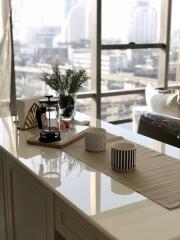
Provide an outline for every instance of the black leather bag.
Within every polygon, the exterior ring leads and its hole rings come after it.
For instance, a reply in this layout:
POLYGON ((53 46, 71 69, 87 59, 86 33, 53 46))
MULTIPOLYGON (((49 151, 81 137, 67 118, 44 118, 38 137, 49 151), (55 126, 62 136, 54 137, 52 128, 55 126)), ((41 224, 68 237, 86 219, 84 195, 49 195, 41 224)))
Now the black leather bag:
POLYGON ((180 148, 180 119, 171 117, 165 115, 153 113, 142 113, 140 117, 138 128, 138 133, 157 140, 174 146, 180 148))

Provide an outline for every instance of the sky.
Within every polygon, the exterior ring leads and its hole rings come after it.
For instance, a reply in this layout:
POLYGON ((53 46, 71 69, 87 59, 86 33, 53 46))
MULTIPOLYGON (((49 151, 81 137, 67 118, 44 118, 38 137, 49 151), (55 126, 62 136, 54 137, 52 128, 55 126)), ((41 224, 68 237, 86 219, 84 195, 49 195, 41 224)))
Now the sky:
MULTIPOLYGON (((64 9, 64 5, 62 0, 23 0, 22 10, 21 12, 23 13, 22 16, 23 21, 25 21, 27 25, 33 25, 40 21, 41 22, 52 24, 52 25, 57 23, 58 21, 61 22, 63 21, 64 15, 63 16, 64 9)), ((15 0, 18 1, 20 0, 15 0)))

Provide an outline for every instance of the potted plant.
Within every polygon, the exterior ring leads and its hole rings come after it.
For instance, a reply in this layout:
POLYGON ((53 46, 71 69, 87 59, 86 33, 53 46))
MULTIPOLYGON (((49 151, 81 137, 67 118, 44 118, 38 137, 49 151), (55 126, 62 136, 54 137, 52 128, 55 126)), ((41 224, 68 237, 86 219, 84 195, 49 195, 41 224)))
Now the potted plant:
POLYGON ((61 71, 57 65, 53 65, 52 68, 52 73, 50 73, 44 72, 41 77, 41 80, 47 84, 50 88, 56 91, 56 92, 59 96, 60 102, 59 100, 60 110, 60 115, 62 120, 67 121, 71 120, 74 117, 76 105, 76 101, 77 93, 79 90, 87 80, 88 78, 85 70, 77 70, 67 69, 63 72, 61 72, 61 71))

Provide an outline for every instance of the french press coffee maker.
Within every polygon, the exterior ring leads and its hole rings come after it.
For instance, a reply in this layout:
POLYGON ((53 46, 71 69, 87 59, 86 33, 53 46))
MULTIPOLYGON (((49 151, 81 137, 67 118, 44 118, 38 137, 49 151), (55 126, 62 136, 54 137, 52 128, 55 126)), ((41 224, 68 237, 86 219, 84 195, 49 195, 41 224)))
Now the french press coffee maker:
POLYGON ((40 133, 40 138, 38 139, 42 142, 50 143, 51 142, 59 141, 60 139, 60 135, 58 119, 59 111, 58 112, 59 106, 59 99, 52 96, 53 95, 48 95, 44 98, 39 100, 40 106, 36 113, 36 117, 39 129, 42 129, 40 133), (56 117, 54 119, 50 116, 53 115, 56 117))

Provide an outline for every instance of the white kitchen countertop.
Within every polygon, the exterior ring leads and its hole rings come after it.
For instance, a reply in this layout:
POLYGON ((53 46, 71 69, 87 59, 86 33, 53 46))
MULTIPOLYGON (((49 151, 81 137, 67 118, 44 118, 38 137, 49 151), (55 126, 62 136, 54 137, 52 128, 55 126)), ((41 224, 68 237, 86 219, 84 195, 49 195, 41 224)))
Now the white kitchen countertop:
MULTIPOLYGON (((26 139, 38 133, 36 128, 28 131, 18 131, 12 119, 13 118, 0 118, 0 145, 7 151, 16 158, 19 163, 27 169, 49 188, 58 196, 59 194, 81 213, 90 219, 93 224, 109 233, 115 239, 119 239, 128 240, 132 239, 145 240, 160 240, 171 239, 176 240, 180 239, 180 208, 175 210, 170 211, 128 188, 112 179, 104 174, 99 172, 78 160, 57 149, 30 145, 26 143, 26 139), (56 172, 56 176, 48 178, 46 173, 50 171, 56 172)), ((127 139, 165 153, 180 160, 180 149, 173 147, 131 132, 121 128, 98 120, 90 119, 92 125, 100 127, 106 128, 108 132, 123 136, 127 139)), ((77 113, 77 118, 83 120, 87 120, 86 116, 77 113)))

